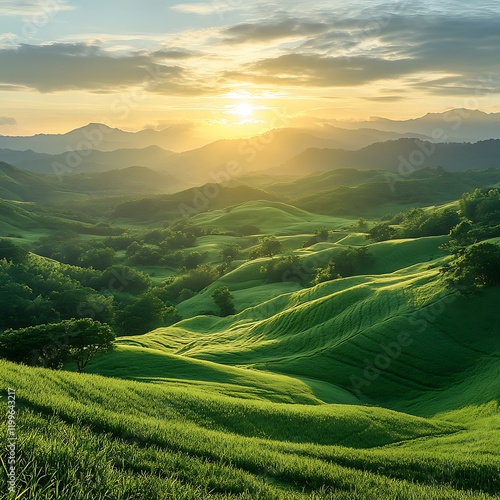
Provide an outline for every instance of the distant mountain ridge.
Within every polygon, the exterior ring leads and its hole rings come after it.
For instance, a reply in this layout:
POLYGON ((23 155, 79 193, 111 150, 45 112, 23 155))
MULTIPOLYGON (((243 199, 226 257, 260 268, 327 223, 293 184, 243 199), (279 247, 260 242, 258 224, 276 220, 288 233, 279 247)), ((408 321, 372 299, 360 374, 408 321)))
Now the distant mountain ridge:
MULTIPOLYGON (((176 128, 159 131, 151 129, 134 132, 128 132, 99 123, 92 123, 63 134, 39 134, 32 136, 0 136, 0 149, 8 149, 18 151, 32 150, 34 152, 54 155, 66 153, 70 151, 86 150, 90 149, 107 152, 123 149, 142 149, 154 146, 177 152, 185 152, 198 149, 210 144, 209 141, 193 138, 188 131, 176 128)), ((429 139, 429 137, 412 133, 402 134, 397 132, 383 131, 367 128, 359 130, 352 130, 331 125, 325 125, 319 128, 283 128, 274 130, 270 133, 298 133, 314 136, 317 141, 329 141, 324 147, 341 147, 347 149, 358 149, 377 142, 405 137, 411 137, 423 139, 429 139)), ((241 143, 250 140, 255 140, 256 138, 233 139, 241 143)))
POLYGON ((428 113, 420 118, 405 120, 393 120, 379 117, 375 117, 367 121, 356 121, 352 122, 336 121, 331 122, 336 126, 355 130, 365 127, 374 128, 381 131, 399 132, 405 134, 409 132, 426 135, 432 137, 440 135, 438 142, 474 142, 491 139, 500 139, 500 113, 486 113, 482 111, 462 108, 457 108, 441 113, 428 113))
POLYGON ((21 151, 32 150, 39 153, 52 154, 58 154, 65 153, 71 150, 91 149, 108 152, 123 149, 142 149, 152 146, 157 146, 167 150, 180 151, 191 148, 193 143, 201 146, 205 141, 195 137, 187 130, 180 127, 172 127, 159 131, 152 129, 148 129, 135 132, 130 132, 108 126, 101 123, 92 123, 63 134, 39 134, 32 136, 0 136, 0 149, 9 149, 21 151))
POLYGON ((17 168, 6 163, 0 162, 0 199, 25 202, 47 202, 77 199, 82 196, 86 198, 90 196, 119 196, 146 193, 150 194, 176 192, 180 184, 177 180, 163 173, 143 167, 133 167, 105 172, 68 175, 60 179, 56 177, 43 174, 38 174, 17 168))
POLYGON ((56 155, 36 152, 32 150, 22 151, 7 149, 0 149, 0 160, 18 167, 35 172, 60 176, 75 173, 101 172, 136 166, 142 166, 155 169, 162 167, 167 158, 175 154, 156 146, 151 146, 141 149, 123 149, 107 152, 92 150, 69 152, 56 155))
POLYGON ((500 140, 491 140, 474 143, 452 143, 436 144, 425 141, 406 139, 399 139, 369 146, 358 151, 350 151, 335 149, 324 149, 312 148, 305 151, 289 161, 272 170, 278 172, 287 172, 291 174, 304 174, 345 168, 362 169, 376 169, 396 171, 403 175, 421 169, 439 166, 449 171, 462 171, 472 169, 486 169, 492 167, 500 167, 500 140))

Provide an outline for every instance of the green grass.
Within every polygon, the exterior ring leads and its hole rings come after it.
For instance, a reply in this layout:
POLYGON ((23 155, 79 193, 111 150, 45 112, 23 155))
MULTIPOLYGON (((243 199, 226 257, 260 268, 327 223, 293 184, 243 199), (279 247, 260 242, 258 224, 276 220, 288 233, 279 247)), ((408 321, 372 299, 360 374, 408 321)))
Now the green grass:
POLYGON ((499 409, 491 406, 483 409, 483 422, 466 425, 441 419, 424 419, 380 408, 338 405, 290 405, 211 395, 201 390, 112 379, 103 377, 34 369, 1 362, 0 371, 4 384, 17 388, 18 408, 19 491, 26 489, 25 498, 394 498, 492 498, 499 485, 499 462, 485 452, 462 458, 456 451, 466 446, 457 444, 479 432, 487 433, 479 445, 480 451, 497 432, 489 426, 499 409), (454 439, 453 452, 418 450, 422 440, 430 440, 445 447, 454 439))
MULTIPOLYGON (((27 367, 0 361, 3 405, 7 386, 17 389, 18 498, 46 499, 306 499, 487 499, 500 497, 500 345, 498 319, 499 287, 464 298, 446 287, 438 268, 450 258, 439 248, 447 237, 416 238, 370 244, 362 233, 352 233, 345 229, 354 219, 316 215, 283 203, 252 201, 230 208, 197 215, 191 220, 199 226, 231 233, 246 223, 257 225, 263 233, 278 234, 287 254, 293 250, 311 268, 318 267, 349 246, 368 245, 375 259, 367 274, 306 287, 296 282, 266 283, 258 270, 268 259, 245 261, 256 240, 215 234, 199 238, 195 251, 207 251, 209 263, 220 263, 219 252, 227 243, 238 242, 244 249, 233 270, 194 297, 177 306, 184 320, 141 336, 119 337, 115 350, 97 355, 84 374, 76 374, 71 362, 60 372, 27 367), (227 286, 234 295, 237 314, 226 318, 199 315, 201 311, 216 310, 210 294, 219 286, 227 286), (302 242, 321 226, 336 230, 330 240, 302 249, 302 242), (389 362, 377 369, 379 361, 389 362)), ((157 282, 170 274, 170 270, 143 267, 157 282)), ((10 205, 7 216, 30 217, 32 212, 10 205)), ((1 449, 5 449, 6 419, 0 419, 1 449)), ((0 497, 6 490, 5 474, 0 474, 0 497)))
POLYGON ((193 223, 200 226, 221 231, 235 231, 240 227, 247 224, 255 225, 264 233, 280 235, 295 235, 299 233, 311 233, 324 226, 334 230, 353 223, 353 218, 344 218, 325 216, 311 213, 283 203, 266 201, 250 201, 237 206, 196 215, 192 219, 193 223))

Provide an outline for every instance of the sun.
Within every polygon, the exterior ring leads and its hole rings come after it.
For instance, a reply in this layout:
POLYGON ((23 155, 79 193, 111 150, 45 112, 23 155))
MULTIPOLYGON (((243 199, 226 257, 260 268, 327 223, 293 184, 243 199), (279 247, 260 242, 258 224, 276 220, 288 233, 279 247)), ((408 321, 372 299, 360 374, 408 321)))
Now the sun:
POLYGON ((253 112, 253 108, 250 104, 246 103, 241 103, 234 107, 234 113, 242 118, 247 118, 251 116, 253 112))

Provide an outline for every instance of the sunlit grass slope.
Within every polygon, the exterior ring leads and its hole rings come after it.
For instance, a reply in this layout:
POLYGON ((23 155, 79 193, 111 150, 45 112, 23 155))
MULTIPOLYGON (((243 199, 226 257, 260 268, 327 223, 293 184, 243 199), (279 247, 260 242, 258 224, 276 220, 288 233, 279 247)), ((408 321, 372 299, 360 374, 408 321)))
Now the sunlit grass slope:
POLYGON ((276 234, 295 234, 303 232, 312 232, 319 227, 325 226, 331 229, 337 229, 352 223, 353 218, 345 218, 333 217, 314 214, 284 203, 265 201, 251 201, 236 206, 204 213, 192 217, 191 222, 197 225, 211 229, 216 229, 226 231, 234 231, 244 225, 256 225, 263 233, 276 234))
POLYGON ((143 347, 233 366, 240 366, 320 380, 354 393, 364 401, 426 415, 455 408, 459 400, 464 404, 486 402, 499 397, 500 387, 489 378, 497 373, 500 351, 497 316, 494 311, 500 298, 500 289, 487 290, 478 296, 464 298, 446 289, 435 265, 425 263, 389 274, 356 277, 325 283, 309 289, 284 294, 226 319, 201 317, 185 320, 172 327, 158 330, 142 336, 121 339, 118 343, 143 347), (389 365, 378 370, 374 379, 365 375, 366 368, 374 363, 379 355, 389 357, 381 363, 389 365), (475 380, 473 387, 467 388, 467 380, 475 380), (390 355, 385 351, 391 347, 396 354, 390 355), (440 397, 444 390, 448 397, 440 397))
MULTIPOLYGON (((500 466, 487 452, 488 444, 497 435, 492 427, 498 408, 493 406, 481 408, 483 425, 448 422, 445 418, 428 420, 380 408, 338 405, 295 405, 246 400, 208 393, 200 389, 126 381, 96 376, 28 368, 0 361, 0 376, 5 385, 16 388, 18 401, 18 485, 26 498, 69 498, 73 499, 118 498, 162 499, 173 498, 252 498, 275 499, 302 498, 414 498, 447 499, 492 498, 499 486, 500 466), (485 433, 478 445, 481 452, 472 457, 466 453, 467 438, 478 432, 485 433), (418 449, 421 440, 431 440, 443 450, 437 452, 418 449), (453 454, 445 451, 453 443, 453 454)), ((5 437, 6 424, 3 420, 0 430, 5 437)), ((5 491, 5 478, 1 475, 0 486, 5 491)))

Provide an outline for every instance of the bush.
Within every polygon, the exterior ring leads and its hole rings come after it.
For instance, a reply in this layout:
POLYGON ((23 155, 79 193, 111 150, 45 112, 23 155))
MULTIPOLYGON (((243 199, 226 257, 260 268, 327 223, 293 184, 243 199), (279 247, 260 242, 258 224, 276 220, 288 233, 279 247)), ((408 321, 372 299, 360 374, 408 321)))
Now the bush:
POLYGON ((28 253, 24 248, 14 243, 7 239, 0 239, 0 259, 5 259, 9 262, 14 263, 21 263, 26 261, 28 253))
POLYGON ((347 249, 343 250, 330 260, 329 264, 326 268, 318 269, 313 282, 315 284, 340 278, 348 277, 361 274, 367 270, 373 261, 373 257, 369 252, 367 247, 358 248, 350 247, 347 249))
POLYGON ((243 237, 244 236, 248 236, 260 234, 262 232, 257 226, 253 225, 243 225, 236 230, 235 233, 243 237))
POLYGON ((267 262, 260 269, 261 274, 263 274, 267 281, 272 282, 290 281, 290 278, 304 275, 304 273, 301 268, 301 262, 298 256, 291 255, 276 259, 272 259, 267 262))
POLYGON ((212 297, 215 303, 220 309, 220 315, 224 317, 235 314, 236 312, 234 304, 234 297, 228 288, 224 286, 217 289, 213 292, 212 297))
POLYGON ((440 271, 445 275, 448 285, 459 290, 465 294, 474 292, 481 288, 500 285, 500 246, 492 243, 484 243, 472 246, 462 251, 451 263, 444 266, 440 271))
POLYGON ((282 245, 280 241, 276 237, 272 236, 266 236, 259 239, 259 246, 250 253, 249 258, 253 259, 261 257, 271 257, 281 252, 282 250, 282 245))
POLYGON ((329 233, 328 229, 324 228, 315 231, 314 235, 303 243, 301 247, 306 248, 316 244, 316 243, 323 242, 327 241, 329 237, 329 233))
POLYGON ((75 361, 78 371, 82 372, 92 358, 97 352, 110 349, 113 345, 115 336, 108 325, 89 319, 73 319, 54 324, 46 324, 14 330, 7 330, 0 335, 0 356, 12 361, 55 369, 62 367, 64 361, 71 360, 75 361))

